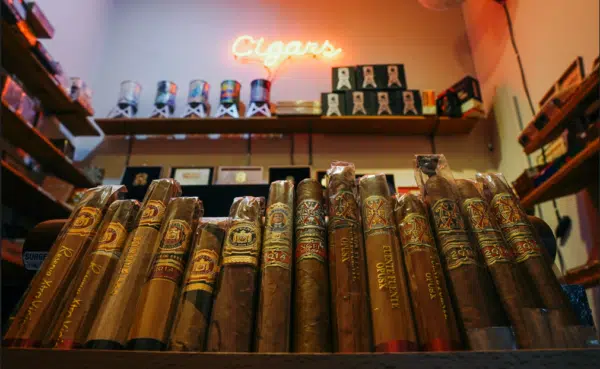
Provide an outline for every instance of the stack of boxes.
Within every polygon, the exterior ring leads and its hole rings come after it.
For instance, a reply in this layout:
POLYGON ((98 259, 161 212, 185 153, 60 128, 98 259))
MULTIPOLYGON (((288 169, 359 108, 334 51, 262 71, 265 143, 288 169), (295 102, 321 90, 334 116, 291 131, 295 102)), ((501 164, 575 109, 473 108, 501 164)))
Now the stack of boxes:
POLYGON ((323 115, 330 116, 357 115, 423 115, 423 110, 421 96, 419 90, 408 90, 404 68, 403 64, 391 64, 389 65, 364 65, 332 68, 332 93, 322 93, 322 107, 323 115))

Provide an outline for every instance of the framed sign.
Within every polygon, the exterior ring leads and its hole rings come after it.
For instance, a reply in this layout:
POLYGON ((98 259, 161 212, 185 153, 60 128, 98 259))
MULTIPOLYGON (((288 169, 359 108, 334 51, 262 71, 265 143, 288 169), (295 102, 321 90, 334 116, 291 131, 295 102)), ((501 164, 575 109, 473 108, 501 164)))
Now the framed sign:
POLYGON ((212 167, 175 167, 171 169, 171 177, 179 182, 181 186, 200 185, 208 185, 212 184, 214 168, 212 167))

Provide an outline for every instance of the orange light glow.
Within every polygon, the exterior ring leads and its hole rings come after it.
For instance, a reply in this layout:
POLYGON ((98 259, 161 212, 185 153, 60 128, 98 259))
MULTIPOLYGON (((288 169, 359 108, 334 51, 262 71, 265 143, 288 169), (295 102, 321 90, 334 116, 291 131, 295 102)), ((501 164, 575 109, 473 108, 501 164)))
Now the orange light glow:
POLYGON ((253 36, 244 35, 237 38, 232 45, 232 52, 235 57, 244 58, 257 58, 263 61, 265 67, 273 67, 280 63, 288 57, 310 55, 328 58, 333 58, 341 53, 343 49, 334 47, 327 39, 321 44, 309 41, 305 43, 296 40, 285 43, 282 41, 275 41, 265 46, 265 42, 264 38, 255 39, 253 36))

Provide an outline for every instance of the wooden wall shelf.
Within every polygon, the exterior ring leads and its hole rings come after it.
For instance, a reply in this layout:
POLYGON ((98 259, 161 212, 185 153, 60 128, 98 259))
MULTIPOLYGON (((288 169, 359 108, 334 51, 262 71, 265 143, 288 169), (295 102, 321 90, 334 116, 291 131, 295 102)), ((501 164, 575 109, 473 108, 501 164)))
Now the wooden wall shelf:
POLYGON ((597 138, 588 144, 586 148, 569 161, 545 182, 533 190, 520 201, 524 208, 530 208, 537 204, 553 199, 576 193, 585 188, 591 180, 597 179, 599 166, 598 157, 598 153, 600 150, 600 138, 597 138))
POLYGON ((20 147, 30 155, 43 166, 44 170, 50 172, 60 178, 78 187, 93 187, 94 183, 79 169, 75 167, 71 161, 45 137, 32 127, 2 102, 2 112, 1 116, 3 127, 2 133, 5 138, 15 146, 20 147))
POLYGON ((13 209, 23 214, 27 214, 38 221, 53 219, 67 218, 72 211, 72 207, 64 203, 58 201, 44 191, 36 184, 5 161, 1 161, 2 179, 2 203, 8 207, 13 209))
POLYGON ((67 129, 74 135, 97 136, 101 134, 87 118, 94 114, 77 102, 72 101, 57 81, 38 60, 33 54, 26 38, 17 27, 13 26, 2 20, 2 64, 10 73, 14 73, 25 86, 26 90, 40 100, 45 110, 58 116, 67 129))
POLYGON ((197 119, 175 118, 144 118, 96 119, 96 122, 106 135, 123 135, 136 134, 159 135, 185 134, 232 133, 280 133, 284 134, 301 133, 333 134, 340 135, 393 135, 400 136, 423 135, 453 135, 468 134, 480 120, 472 118, 468 118, 385 116, 375 116, 359 117, 355 116, 333 117, 307 116, 284 116, 272 118, 249 118, 229 119, 213 118, 197 119))
POLYGON ((597 70, 587 77, 577 89, 567 102, 552 120, 547 123, 540 133, 537 138, 528 143, 524 148, 525 154, 530 154, 539 149, 544 145, 549 143, 560 135, 569 121, 575 118, 585 110, 590 103, 597 102, 600 97, 600 84, 599 86, 600 73, 597 70))
POLYGON ((278 368, 295 369, 305 368, 314 369, 350 368, 357 369, 396 368, 416 368, 431 369, 435 368, 454 369, 473 368, 492 369, 496 368, 561 369, 571 368, 582 369, 596 369, 600 358, 600 350, 596 349, 525 351, 458 352, 446 353, 409 353, 387 354, 380 353, 362 354, 248 354, 152 352, 73 350, 72 351, 40 349, 10 349, 2 348, 2 363, 7 369, 28 368, 35 368, 41 365, 46 369, 102 369, 106 368, 117 369, 143 368, 168 369, 216 368, 223 369, 274 369, 278 368))

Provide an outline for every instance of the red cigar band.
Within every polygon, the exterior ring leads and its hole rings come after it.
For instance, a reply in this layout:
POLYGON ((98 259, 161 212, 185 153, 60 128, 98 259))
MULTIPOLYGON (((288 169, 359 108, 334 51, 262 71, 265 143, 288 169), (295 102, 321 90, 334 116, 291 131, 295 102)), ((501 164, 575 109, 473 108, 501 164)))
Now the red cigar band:
POLYGON ((81 344, 77 343, 72 339, 67 339, 69 340, 64 340, 60 343, 57 344, 53 347, 56 349, 61 349, 66 350, 70 349, 81 348, 82 346, 81 344))
POLYGON ((395 340, 379 344, 376 347, 376 352, 399 352, 414 351, 418 351, 418 345, 414 342, 406 340, 395 340))
POLYGON ((443 339, 437 338, 436 338, 423 345, 423 350, 426 351, 451 351, 457 349, 458 345, 455 344, 451 341, 443 339))

